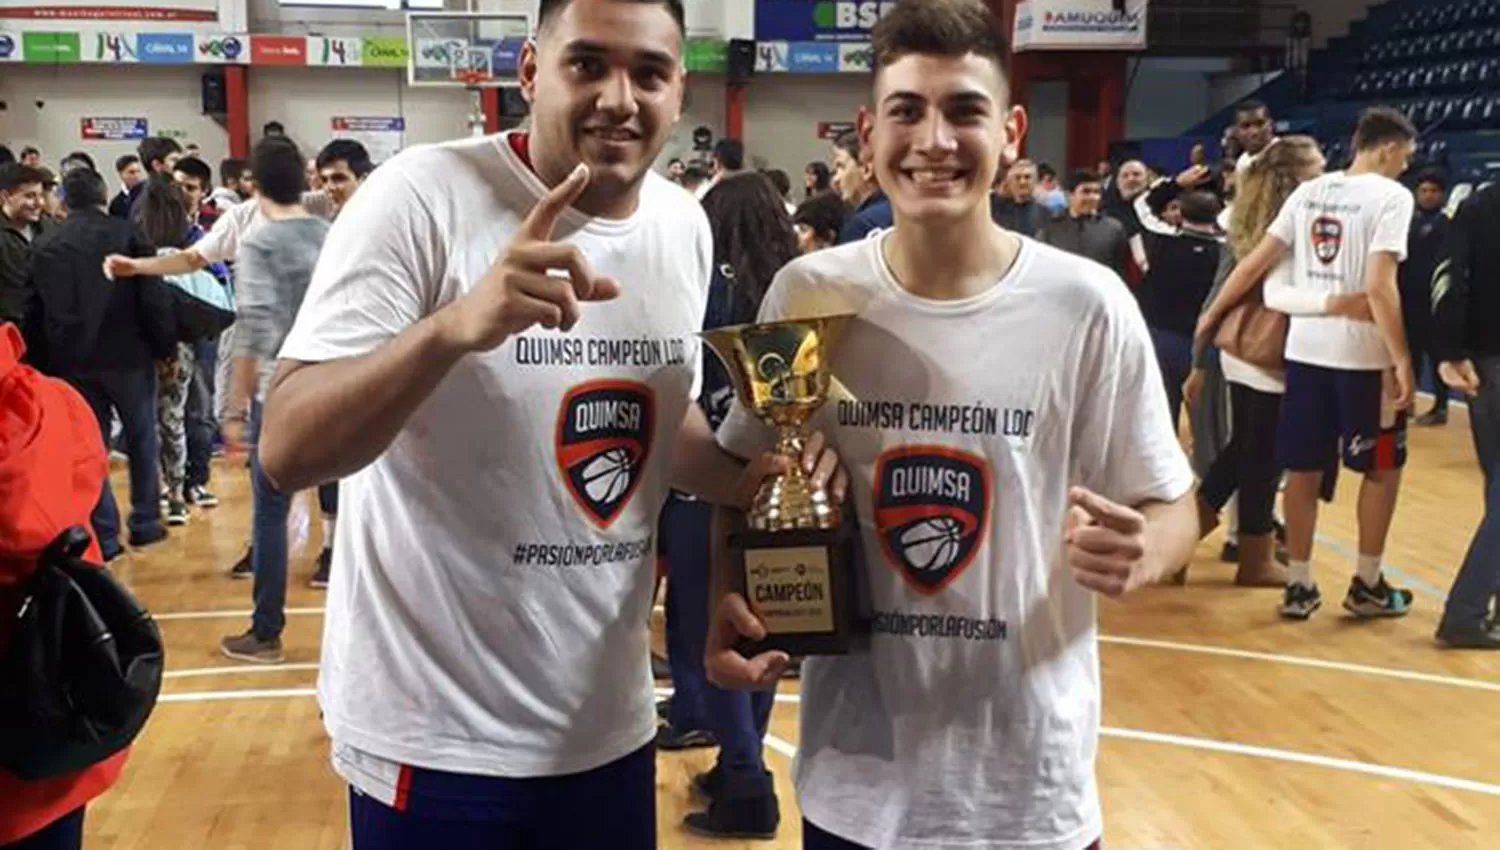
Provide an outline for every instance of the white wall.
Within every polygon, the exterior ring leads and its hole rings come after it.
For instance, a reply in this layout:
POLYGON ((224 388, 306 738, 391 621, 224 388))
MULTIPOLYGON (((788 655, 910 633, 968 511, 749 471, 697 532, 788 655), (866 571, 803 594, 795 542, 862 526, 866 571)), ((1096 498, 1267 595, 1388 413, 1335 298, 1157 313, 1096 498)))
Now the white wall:
POLYGON ((1369 0, 1302 0, 1301 7, 1309 11, 1313 18, 1313 45, 1317 48, 1325 47, 1330 38, 1347 35, 1353 22, 1366 16, 1369 9, 1378 4, 1369 0))
POLYGON ((254 67, 248 73, 251 136, 258 137, 262 125, 271 120, 282 122, 289 136, 310 156, 333 137, 330 122, 334 116, 405 117, 406 145, 431 143, 469 135, 468 118, 471 108, 471 95, 463 89, 415 87, 406 86, 404 70, 254 67))
POLYGON ((120 155, 134 152, 137 142, 82 141, 80 126, 83 117, 147 117, 151 133, 185 131, 185 141, 197 142, 211 166, 227 154, 227 133, 215 120, 201 114, 201 68, 133 66, 118 71, 90 65, 64 65, 50 66, 7 64, 0 76, 0 101, 6 102, 6 109, 0 112, 0 139, 15 151, 28 144, 41 148, 47 165, 55 169, 63 155, 78 149, 89 154, 106 177, 113 177, 113 160, 120 155), (37 100, 46 104, 38 109, 37 100))
POLYGON ((744 127, 747 157, 765 159, 765 167, 784 170, 800 185, 798 177, 810 161, 829 161, 831 154, 831 142, 817 137, 819 122, 853 122, 860 106, 870 102, 870 78, 863 74, 831 75, 800 75, 772 74, 756 76, 747 90, 744 127))
POLYGON ((1050 164, 1061 175, 1066 172, 1067 154, 1067 115, 1068 83, 1061 81, 1048 81, 1031 84, 1028 94, 1028 108, 1029 128, 1026 144, 1026 157, 1040 164, 1050 164))
POLYGON ((1200 121, 1212 112, 1211 81, 1214 76, 1228 71, 1231 63, 1225 59, 1169 58, 1147 58, 1129 61, 1127 68, 1128 91, 1125 120, 1125 136, 1132 139, 1174 136, 1200 121))

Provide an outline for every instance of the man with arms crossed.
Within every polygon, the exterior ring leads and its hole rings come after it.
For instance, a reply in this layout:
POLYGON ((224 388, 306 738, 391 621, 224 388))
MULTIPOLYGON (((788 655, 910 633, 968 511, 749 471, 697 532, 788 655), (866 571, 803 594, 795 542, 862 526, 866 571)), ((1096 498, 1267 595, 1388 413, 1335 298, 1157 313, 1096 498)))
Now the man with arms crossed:
MULTIPOLYGON (((893 207, 895 226, 868 239, 803 257, 784 268, 763 303, 764 319, 856 312, 831 364, 850 396, 823 406, 815 420, 847 465, 863 538, 861 572, 875 610, 870 647, 847 656, 812 658, 805 664, 797 784, 807 850, 961 847, 976 850, 1086 850, 1104 834, 1094 773, 1101 708, 1094 594, 1117 597, 1169 573, 1190 557, 1197 531, 1191 470, 1168 421, 1166 399, 1148 331, 1129 289, 1106 268, 994 226, 987 197, 999 162, 1013 161, 1027 121, 1023 109, 1010 105, 1003 46, 983 0, 899 2, 874 29, 875 105, 862 130, 893 207), (953 533, 941 548, 911 541, 929 529, 953 533)), ((739 595, 723 600, 705 664, 721 686, 770 687, 788 659, 771 651, 747 660, 732 649, 736 637, 761 638, 764 629, 739 595)), ((750 458, 774 439, 769 431, 738 405, 718 434, 725 448, 750 458)))
POLYGON ((694 396, 712 255, 707 218, 690 194, 649 171, 682 111, 684 22, 681 0, 542 0, 536 37, 521 53, 519 80, 534 109, 531 130, 410 149, 375 170, 336 220, 270 391, 259 448, 264 471, 283 493, 341 478, 341 504, 323 644, 319 694, 338 772, 352 786, 351 823, 356 850, 517 848, 643 850, 655 847, 654 714, 646 639, 654 574, 654 530, 670 485, 720 504, 745 504, 759 476, 719 449, 694 396))
MULTIPOLYGON (((1406 255, 1414 196, 1395 180, 1405 171, 1414 147, 1415 129, 1399 111, 1376 107, 1362 114, 1352 142, 1356 155, 1350 168, 1301 184, 1284 205, 1259 246, 1241 261, 1224 284, 1225 293, 1245 291, 1292 251, 1292 283, 1265 286, 1265 305, 1292 316, 1286 344, 1286 387, 1277 446, 1289 475, 1282 503, 1287 519, 1290 578, 1280 610, 1284 618, 1306 620, 1322 605, 1310 565, 1322 477, 1336 468, 1341 444, 1344 467, 1364 475, 1358 503, 1359 555, 1343 608, 1358 617, 1393 617, 1408 614, 1413 594, 1388 585, 1380 563, 1396 504, 1406 453, 1406 413, 1413 396, 1412 368, 1403 327, 1397 279, 1399 265, 1406 255)), ((1224 311, 1207 310, 1199 323, 1200 332, 1218 325, 1224 311)), ((1218 304, 1234 305, 1233 297, 1220 297, 1218 304)))

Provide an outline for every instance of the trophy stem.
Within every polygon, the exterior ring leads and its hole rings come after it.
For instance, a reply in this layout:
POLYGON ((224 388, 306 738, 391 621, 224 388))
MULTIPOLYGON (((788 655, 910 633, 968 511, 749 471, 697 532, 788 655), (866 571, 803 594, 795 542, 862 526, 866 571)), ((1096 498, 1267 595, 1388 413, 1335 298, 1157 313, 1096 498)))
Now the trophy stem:
POLYGON ((779 425, 776 453, 787 460, 786 471, 768 477, 761 485, 746 519, 752 529, 763 531, 780 531, 796 529, 829 529, 837 527, 840 517, 825 489, 814 486, 802 469, 801 460, 805 442, 799 425, 779 425))

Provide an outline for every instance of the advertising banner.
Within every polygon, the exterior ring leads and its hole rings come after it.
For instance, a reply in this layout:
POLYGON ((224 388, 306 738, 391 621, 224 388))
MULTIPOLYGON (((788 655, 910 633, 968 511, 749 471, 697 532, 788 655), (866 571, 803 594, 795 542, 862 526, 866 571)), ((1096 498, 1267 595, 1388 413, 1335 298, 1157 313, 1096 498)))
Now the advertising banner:
POLYGON ((766 41, 868 42, 875 22, 896 5, 894 0, 755 0, 755 31, 757 40, 766 41))
POLYGON ((335 137, 354 140, 363 144, 373 161, 378 164, 388 160, 402 149, 404 137, 404 117, 364 117, 336 116, 331 119, 331 128, 335 137))
POLYGON ((132 63, 137 61, 136 44, 136 37, 135 33, 105 32, 87 33, 80 38, 81 61, 93 63, 132 63))
POLYGON ((91 141, 121 141, 145 139, 148 135, 148 120, 143 117, 83 117, 81 121, 81 139, 91 141))
POLYGON ((247 36, 230 34, 199 34, 194 36, 195 58, 196 63, 215 64, 244 64, 250 61, 247 36))
POLYGON ((20 36, 16 33, 0 31, 0 62, 18 62, 22 60, 22 52, 20 36))
POLYGON ((219 0, 92 0, 87 5, 31 0, 0 0, 0 18, 40 20, 91 21, 213 21, 218 19, 219 0))
POLYGON ((22 51, 25 62, 39 64, 75 63, 80 60, 80 39, 78 33, 27 32, 22 34, 22 51))
POLYGON ((309 36, 306 39, 306 48, 307 64, 311 66, 328 67, 357 67, 363 65, 363 51, 361 38, 309 36))
POLYGON ((191 64, 195 62, 195 40, 193 35, 186 33, 141 33, 136 36, 136 54, 139 62, 151 64, 191 64))
POLYGON ((377 67, 406 68, 409 60, 409 50, 404 37, 379 36, 361 38, 362 60, 361 64, 365 67, 377 67))
POLYGON ((251 63, 259 65, 302 66, 307 65, 307 39, 303 36, 270 36, 254 35, 250 37, 251 49, 251 63))
POLYGON ((1148 0, 1022 0, 1017 5, 1013 42, 1015 51, 1040 50, 1146 50, 1148 0))

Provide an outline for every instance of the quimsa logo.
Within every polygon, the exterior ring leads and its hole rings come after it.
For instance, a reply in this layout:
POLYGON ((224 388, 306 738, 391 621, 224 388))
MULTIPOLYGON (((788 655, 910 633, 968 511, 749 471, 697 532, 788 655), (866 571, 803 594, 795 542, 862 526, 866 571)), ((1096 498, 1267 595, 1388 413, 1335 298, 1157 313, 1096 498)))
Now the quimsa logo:
POLYGON ((1315 256, 1325 265, 1333 263, 1338 257, 1341 251, 1343 235, 1343 224, 1338 218, 1324 216, 1313 220, 1311 227, 1311 237, 1315 256))
POLYGON ((648 386, 633 381, 602 380, 578 385, 565 394, 558 413, 555 453, 559 469, 570 494, 592 523, 606 529, 628 503, 639 483, 641 470, 649 456, 654 429, 654 394, 648 386))
POLYGON ((939 593, 967 569, 982 545, 989 520, 990 502, 988 466, 982 458, 942 446, 907 446, 889 450, 876 461, 874 513, 883 553, 911 588, 927 596, 939 593))

